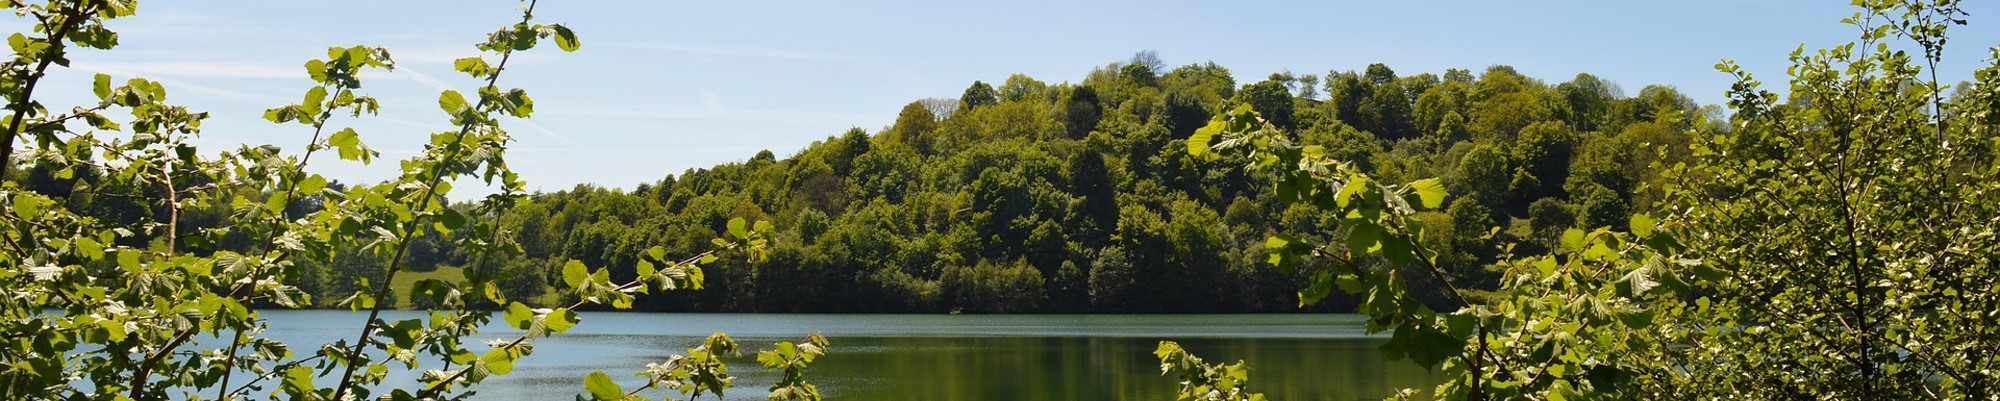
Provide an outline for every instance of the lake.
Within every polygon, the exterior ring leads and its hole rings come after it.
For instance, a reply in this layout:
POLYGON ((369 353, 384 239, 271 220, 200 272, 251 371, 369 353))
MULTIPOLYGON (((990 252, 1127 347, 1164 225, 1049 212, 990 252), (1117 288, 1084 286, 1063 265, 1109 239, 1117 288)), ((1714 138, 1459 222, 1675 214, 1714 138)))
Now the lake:
MULTIPOLYGON (((1375 348, 1387 339, 1364 334, 1360 316, 1335 314, 1181 315, 879 315, 596 313, 582 313, 582 323, 565 335, 535 340, 535 353, 518 362, 512 374, 482 382, 474 401, 568 400, 583 392, 582 377, 593 370, 603 370, 629 388, 644 382, 631 373, 695 345, 714 332, 726 332, 743 346, 743 356, 728 361, 736 386, 723 400, 763 400, 776 375, 754 362, 755 350, 771 348, 776 341, 800 341, 807 333, 823 333, 833 344, 807 375, 829 400, 1172 400, 1177 380, 1162 376, 1153 351, 1160 340, 1173 340, 1210 362, 1246 360, 1252 371, 1251 389, 1277 400, 1378 400, 1403 387, 1429 388, 1438 380, 1407 361, 1383 362, 1375 348)), ((365 314, 342 311, 279 311, 261 312, 270 322, 269 336, 292 343, 294 349, 309 353, 318 344, 355 335, 365 314)), ((424 312, 387 311, 389 320, 420 318, 424 312)), ((471 344, 519 332, 495 330, 484 333, 471 344)))

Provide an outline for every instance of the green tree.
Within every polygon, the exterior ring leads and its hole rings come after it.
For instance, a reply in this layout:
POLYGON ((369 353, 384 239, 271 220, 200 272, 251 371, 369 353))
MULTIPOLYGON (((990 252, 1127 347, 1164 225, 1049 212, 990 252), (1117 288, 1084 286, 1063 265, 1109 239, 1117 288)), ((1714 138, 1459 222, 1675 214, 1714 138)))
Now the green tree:
POLYGON ((1579 73, 1570 81, 1557 85, 1556 89, 1566 101, 1571 111, 1570 125, 1573 130, 1586 132, 1600 130, 1606 119, 1613 101, 1621 97, 1620 90, 1616 84, 1586 73, 1579 73))
POLYGON ((1064 120, 1069 139, 1082 139, 1097 127, 1101 113, 1101 107, 1095 90, 1087 86, 1078 86, 1071 93, 1064 105, 1064 120))
POLYGON ((1693 160, 1676 172, 1672 202, 1685 210, 1685 223, 1706 235, 1688 237, 1690 247, 1711 269, 1713 295, 1701 300, 1686 327, 1671 334, 1691 345, 1671 361, 1688 368, 1670 377, 1668 390, 1696 397, 1863 399, 1990 399, 2000 392, 2000 363, 1989 350, 2000 349, 2000 334, 1990 320, 2000 301, 1990 289, 2000 285, 1997 242, 1987 237, 2000 213, 1987 199, 2000 188, 1992 146, 1996 87, 2000 85, 2000 58, 1987 60, 1961 100, 1945 101, 1935 73, 1948 27, 1965 23, 1958 1, 1935 2, 1860 2, 1862 10, 1848 20, 1863 32, 1858 41, 1815 52, 1794 52, 1790 86, 1793 104, 1785 105, 1732 62, 1717 66, 1737 78, 1730 95, 1734 129, 1700 136, 1692 146, 1693 160), (1763 372, 1749 377, 1721 372, 1763 372))
POLYGON ((1293 117, 1294 110, 1293 97, 1283 84, 1273 80, 1266 80, 1254 84, 1248 85, 1237 92, 1235 101, 1250 105, 1263 115, 1270 116, 1271 121, 1281 127, 1293 127, 1293 117))
POLYGON ((1019 101, 1039 99, 1047 90, 1047 84, 1024 74, 1012 74, 999 89, 1000 99, 1006 101, 1019 101))
POLYGON ((980 81, 976 81, 965 90, 959 99, 959 103, 964 111, 969 111, 980 107, 993 105, 998 103, 997 95, 994 89, 989 85, 980 81))
POLYGON ((1464 197, 1476 200, 1485 205, 1501 205, 1509 187, 1512 172, 1511 163, 1506 154, 1497 147, 1482 144, 1475 146, 1461 158, 1453 175, 1445 181, 1454 192, 1462 193, 1464 197))
POLYGON ((884 140, 890 140, 905 143, 921 150, 928 150, 932 148, 926 134, 934 128, 938 119, 922 102, 911 102, 903 107, 884 140))
POLYGON ((1545 121, 1530 125, 1521 130, 1515 141, 1512 159, 1518 161, 1520 170, 1534 177, 1539 184, 1532 188, 1520 188, 1522 201, 1516 203, 1524 207, 1535 199, 1555 197, 1563 197, 1562 184, 1567 181, 1575 151, 1581 139, 1565 124, 1553 121, 1545 121))
POLYGON ((1516 90, 1492 95, 1478 103, 1470 117, 1470 135, 1476 140, 1503 144, 1513 142, 1521 130, 1536 123, 1555 119, 1555 113, 1535 95, 1516 90))
POLYGON ((951 301, 955 311, 1000 313, 1028 311, 1036 309, 1045 297, 1044 278, 1038 270, 1021 260, 997 263, 982 258, 977 264, 967 267, 946 268, 944 279, 944 292, 951 301))
POLYGON ((1100 250, 1091 262, 1089 275, 1090 301, 1093 306, 1101 310, 1125 310, 1132 301, 1128 298, 1133 296, 1134 265, 1121 247, 1113 246, 1100 250))

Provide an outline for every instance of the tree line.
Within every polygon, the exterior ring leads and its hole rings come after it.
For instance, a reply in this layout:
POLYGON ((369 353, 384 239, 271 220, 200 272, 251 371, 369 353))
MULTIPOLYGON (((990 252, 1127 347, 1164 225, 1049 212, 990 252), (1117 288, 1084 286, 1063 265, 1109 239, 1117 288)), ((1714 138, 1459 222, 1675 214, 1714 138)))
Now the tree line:
MULTIPOLYGON (((641 310, 773 312, 1268 312, 1302 310, 1296 291, 1307 279, 1268 268, 1263 238, 1274 232, 1315 232, 1336 227, 1340 216, 1279 202, 1268 184, 1233 165, 1187 158, 1183 142, 1227 104, 1247 104, 1303 144, 1323 146, 1331 157, 1353 161, 1387 181, 1439 176, 1455 197, 1445 209, 1418 215, 1446 266, 1476 289, 1495 289, 1495 275, 1485 267, 1499 258, 1502 244, 1545 249, 1567 227, 1624 227, 1625 215, 1646 210, 1656 198, 1657 163, 1683 159, 1690 132, 1718 116, 1669 86, 1650 85, 1629 96, 1616 84, 1586 73, 1554 84, 1496 65, 1476 74, 1467 70, 1401 75, 1385 65, 1300 77, 1288 72, 1240 85, 1229 69, 1210 62, 1167 69, 1155 55, 1145 54, 1093 69, 1081 83, 1050 84, 1018 73, 994 85, 975 81, 958 99, 922 99, 904 106, 894 124, 872 133, 858 128, 820 140, 783 159, 766 150, 740 162, 695 169, 623 190, 588 185, 529 196, 527 203, 497 215, 463 214, 501 228, 523 253, 485 266, 512 294, 545 304, 561 303, 560 270, 571 261, 611 267, 614 278, 630 278, 641 251, 659 245, 672 254, 697 254, 735 218, 773 221, 778 228, 769 262, 725 263, 707 269, 707 291, 639 299, 641 310)), ((97 179, 89 169, 62 172, 32 163, 11 178, 26 188, 117 219, 161 221, 166 210, 142 201, 154 188, 101 189, 80 196, 67 189, 97 179)), ((332 262, 305 265, 299 287, 323 299, 352 292, 387 256, 339 251, 332 262)), ((417 271, 474 266, 467 253, 453 247, 461 233, 431 233, 413 240, 405 262, 417 271)), ((220 227, 238 205, 219 203, 180 212, 178 223, 186 232, 220 227)), ((192 252, 248 249, 254 241, 244 235, 223 235, 211 242, 178 244, 192 252)), ((287 199, 286 212, 300 217, 321 208, 319 197, 287 199)), ((1353 300, 1338 297, 1305 310, 1351 311, 1353 300)), ((1436 283, 1416 283, 1429 302, 1445 300, 1436 283)), ((269 195, 247 188, 219 188, 256 200, 269 195)), ((120 239, 135 246, 159 239, 141 235, 120 239)))

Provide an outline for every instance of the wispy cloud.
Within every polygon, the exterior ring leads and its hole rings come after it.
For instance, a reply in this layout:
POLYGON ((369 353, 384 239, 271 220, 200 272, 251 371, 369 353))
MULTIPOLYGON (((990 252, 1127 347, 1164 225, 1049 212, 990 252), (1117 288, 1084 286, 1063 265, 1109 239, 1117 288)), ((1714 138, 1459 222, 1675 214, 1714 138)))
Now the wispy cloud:
POLYGON ((538 115, 557 117, 598 118, 653 120, 698 120, 793 124, 798 125, 837 125, 846 126, 873 120, 875 116, 860 114, 803 110, 781 110, 722 107, 718 97, 711 108, 706 100, 699 106, 679 105, 590 105, 579 107, 558 107, 540 108, 538 115))
POLYGON ((527 119, 517 119, 509 121, 512 123, 518 123, 546 136, 560 140, 571 145, 582 146, 583 144, 573 139, 558 133, 532 121, 527 119))
POLYGON ((395 74, 399 76, 406 77, 413 81, 439 91, 455 89, 450 85, 440 80, 411 68, 405 67, 395 69, 395 74))
POLYGON ((723 110, 724 106, 720 95, 710 91, 703 91, 701 104, 703 108, 711 112, 719 112, 723 110))
MULTIPOLYGON (((162 84, 171 90, 185 90, 196 93, 226 99, 268 101, 275 101, 281 98, 263 94, 256 94, 195 83, 190 81, 162 77, 175 75, 128 68, 138 66, 134 64, 97 64, 80 62, 73 65, 74 70, 87 72, 108 74, 114 76, 114 84, 122 83, 125 78, 143 77, 162 84)), ((195 81, 208 81, 215 76, 185 76, 195 81)))
MULTIPOLYGON (((458 59, 477 55, 482 56, 488 56, 488 63, 498 63, 497 57, 474 48, 469 45, 453 45, 451 46, 398 47, 389 47, 392 59, 396 62, 400 69, 404 66, 413 64, 418 65, 450 65, 458 59)), ((517 52, 509 56, 509 63, 538 63, 544 61, 551 60, 555 57, 547 52, 517 52)))
POLYGON ((821 53, 804 51, 748 46, 738 46, 716 47, 695 45, 667 44, 611 43, 600 46, 613 48, 678 52, 719 56, 787 59, 844 60, 880 60, 875 57, 821 53))
POLYGON ((148 62, 128 63, 113 62, 111 63, 78 63, 75 68, 108 73, 118 73, 145 76, 168 76, 202 78, 263 79, 291 79, 307 77, 303 67, 268 63, 244 62, 148 62))
POLYGON ((691 146, 677 146, 675 147, 516 147, 508 149, 509 152, 531 154, 565 154, 582 153, 592 155, 617 154, 648 155, 671 154, 700 154, 700 155, 748 153, 763 149, 749 146, 711 146, 707 147, 691 146))
POLYGON ((371 120, 385 122, 412 127, 423 129, 428 131, 437 132, 453 129, 451 126, 439 123, 384 117, 377 116, 369 118, 371 120))

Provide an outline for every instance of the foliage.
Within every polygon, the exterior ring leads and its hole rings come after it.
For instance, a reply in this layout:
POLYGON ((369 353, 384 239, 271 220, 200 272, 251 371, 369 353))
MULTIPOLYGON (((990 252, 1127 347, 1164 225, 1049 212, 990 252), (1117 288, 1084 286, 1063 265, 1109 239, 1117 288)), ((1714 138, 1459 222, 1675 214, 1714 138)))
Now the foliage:
POLYGON ((1629 103, 1596 104, 1612 90, 1588 75, 1560 88, 1565 102, 1544 101, 1539 83, 1495 67, 1473 84, 1473 143, 1460 160, 1455 188, 1471 191, 1448 211, 1454 222, 1477 222, 1488 205, 1525 206, 1538 253, 1515 258, 1510 244, 1491 267, 1503 277, 1492 292, 1483 295, 1455 284, 1467 280, 1442 267, 1419 213, 1443 204, 1444 189, 1435 178, 1389 186, 1316 145, 1301 145, 1246 104, 1217 117, 1187 140, 1190 156, 1234 162, 1269 176, 1279 201, 1317 207, 1342 218, 1322 236, 1282 231, 1266 240, 1271 262, 1280 269, 1311 268, 1312 279, 1299 294, 1304 303, 1325 299, 1334 287, 1357 297, 1371 331, 1393 331, 1383 355, 1442 370, 1447 380, 1435 390, 1439 399, 1992 399, 1995 361, 1987 355, 2000 339, 1987 321, 1995 311, 1992 233, 2000 215, 1980 201, 1995 191, 1995 80, 2000 80, 2000 52, 1948 101, 1934 72, 1947 26, 1965 23, 1957 2, 1865 2, 1849 21, 1864 32, 1859 43, 1792 56, 1792 100, 1784 104, 1731 62, 1717 67, 1738 77, 1730 104, 1737 112, 1727 128, 1702 123, 1689 101, 1664 87, 1648 87, 1629 103), (1546 168, 1552 160, 1572 158, 1570 129, 1594 126, 1623 131, 1618 137, 1585 139, 1586 155, 1566 171, 1546 168), (1513 195, 1562 181, 1577 210, 1542 195, 1494 200, 1495 182, 1511 169, 1513 195), (1448 290, 1447 314, 1413 296, 1409 284, 1427 278, 1448 290), (1628 212, 1651 207, 1639 199, 1666 202, 1666 220, 1628 212), (1647 184, 1664 184, 1664 198, 1637 198, 1647 184), (1923 52, 1916 57, 1887 42, 1900 38, 1923 52), (1566 224, 1565 219, 1596 229, 1567 228, 1554 239, 1541 239, 1566 224), (1701 129, 1689 143, 1669 133, 1701 129), (1635 159, 1652 161, 1641 171, 1623 168, 1635 159), (1495 151, 1513 141, 1513 152, 1495 151))
POLYGON ((808 336, 804 343, 782 342, 776 343, 774 350, 760 351, 757 356, 758 360, 765 368, 783 371, 782 378, 771 386, 769 399, 773 401, 787 400, 818 401, 821 397, 817 387, 803 380, 805 370, 819 357, 824 355, 825 349, 831 344, 822 336, 814 334, 808 336))
POLYGON ((1993 349, 2000 349, 2000 334, 1991 323, 2000 303, 1991 290, 2000 284, 1993 235, 2000 213, 1989 201, 1996 190, 1994 87, 2000 87, 2000 53, 1948 100, 1935 72, 1949 26, 1965 23, 1958 2, 1869 2, 1847 20, 1863 32, 1858 41, 1815 52, 1793 52, 1789 102, 1783 102, 1731 62, 1717 65, 1738 79, 1731 92, 1732 129, 1699 137, 1691 146, 1692 160, 1673 171, 1672 201, 1687 206, 1680 218, 1707 235, 1690 238, 1690 245, 1713 271, 1712 293, 1669 339, 1702 346, 1679 350, 1671 361, 1688 369, 1663 381, 1669 390, 1702 398, 1726 395, 1759 398, 1876 399, 1992 399, 2000 394, 1993 349), (1765 372, 1754 377, 1723 372, 1765 372))
POLYGON ((559 276, 574 301, 562 307, 533 308, 508 296, 533 295, 495 268, 524 250, 498 220, 477 217, 505 215, 526 200, 522 183, 504 161, 510 138, 498 117, 528 118, 535 104, 525 91, 496 85, 513 54, 549 41, 567 52, 580 44, 569 27, 533 22, 534 1, 527 2, 520 21, 489 34, 477 47, 488 55, 458 59, 454 68, 484 82, 472 95, 444 90, 437 103, 456 128, 432 134, 422 152, 401 163, 401 177, 376 185, 340 184, 305 169, 315 154, 329 152, 343 160, 370 164, 377 155, 353 128, 340 128, 335 118, 375 113, 379 101, 358 92, 365 68, 394 69, 389 51, 377 47, 335 47, 303 67, 315 83, 297 103, 269 109, 263 117, 276 124, 298 123, 313 132, 302 153, 288 154, 269 144, 203 155, 190 141, 208 115, 170 104, 160 83, 134 77, 115 87, 110 75, 96 74, 91 90, 100 102, 55 115, 37 100, 35 91, 51 65, 68 66, 65 54, 73 45, 108 50, 118 42, 104 22, 134 13, 130 1, 10 3, 17 15, 35 17, 34 36, 17 32, 9 41, 15 53, 1 74, 7 109, 0 193, 9 208, 0 218, 0 277, 9 293, 0 303, 0 330, 9 333, 0 353, 0 395, 12 399, 246 399, 262 393, 273 399, 464 399, 471 385, 511 371, 514 361, 531 353, 531 339, 565 332, 578 323, 577 308, 594 303, 629 308, 638 293, 703 287, 704 266, 717 262, 718 250, 747 250, 760 257, 772 225, 731 218, 710 250, 673 260, 657 245, 630 259, 636 270, 627 282, 614 282, 607 270, 566 258, 559 276), (298 348, 262 335, 268 324, 254 307, 311 307, 315 300, 369 313, 356 338, 298 348), (417 279, 400 293, 434 309, 426 319, 384 321, 378 312, 393 305, 396 275, 434 267, 426 262, 462 256, 464 280, 417 279), (479 304, 501 307, 501 322, 524 333, 480 348, 464 343, 492 318, 479 304), (499 183, 500 191, 470 204, 449 205, 443 200, 455 182, 499 183), (20 142, 30 165, 49 179, 28 188, 11 174, 20 142), (391 371, 422 372, 414 383, 385 383, 391 371), (120 107, 131 112, 123 122, 105 114, 120 107), (138 200, 125 203, 97 203, 99 196, 138 200), (196 337, 217 337, 222 342, 195 342, 196 337), (352 282, 336 290, 328 282, 352 282))
MULTIPOLYGON (((722 357, 736 355, 739 345, 725 334, 717 333, 708 337, 701 345, 688 349, 686 355, 672 355, 665 362, 651 364, 635 375, 646 379, 646 383, 629 390, 623 388, 602 371, 594 371, 584 377, 584 385, 592 401, 633 401, 650 399, 638 394, 653 389, 666 389, 685 395, 684 400, 697 400, 705 393, 722 396, 725 390, 733 387, 734 377, 730 376, 722 357)), ((821 399, 816 386, 804 380, 804 373, 813 361, 824 354, 829 342, 818 334, 808 335, 805 343, 777 342, 773 349, 758 351, 757 359, 765 368, 782 371, 782 378, 770 387, 769 399, 773 401, 787 400, 816 401, 821 399)), ((677 399, 668 395, 665 399, 677 399)))
POLYGON ((1249 393, 1246 388, 1249 380, 1249 368, 1241 361, 1231 364, 1218 363, 1210 366, 1200 358, 1189 353, 1174 341, 1162 341, 1153 353, 1160 359, 1162 374, 1171 375, 1179 372, 1181 386, 1176 399, 1180 401, 1259 401, 1267 399, 1260 393, 1249 393))
POLYGON ((1386 358, 1410 360, 1428 369, 1441 369, 1448 381, 1437 388, 1440 398, 1457 399, 1536 398, 1574 398, 1590 392, 1615 394, 1635 378, 1660 367, 1628 359, 1654 348, 1652 312, 1645 307, 1689 287, 1678 275, 1682 264, 1670 251, 1679 247, 1671 235, 1640 216, 1635 234, 1571 229, 1564 234, 1560 253, 1510 261, 1497 266, 1504 275, 1497 295, 1478 303, 1438 261, 1440 253, 1423 241, 1425 224, 1416 218, 1418 212, 1440 208, 1448 195, 1439 179, 1424 179, 1401 185, 1380 183, 1348 162, 1330 159, 1322 147, 1293 145, 1286 134, 1244 105, 1218 117, 1188 140, 1188 152, 1196 157, 1244 162, 1247 169, 1273 175, 1274 191, 1281 201, 1323 209, 1340 218, 1334 238, 1324 240, 1284 233, 1273 235, 1264 243, 1271 263, 1281 270, 1299 268, 1307 258, 1332 260, 1310 268, 1310 280, 1298 297, 1306 305, 1326 299, 1335 288, 1359 298, 1358 311, 1368 316, 1367 330, 1393 332, 1381 349, 1386 358), (1427 279, 1446 289, 1450 310, 1441 314, 1410 291, 1408 282, 1427 279))

